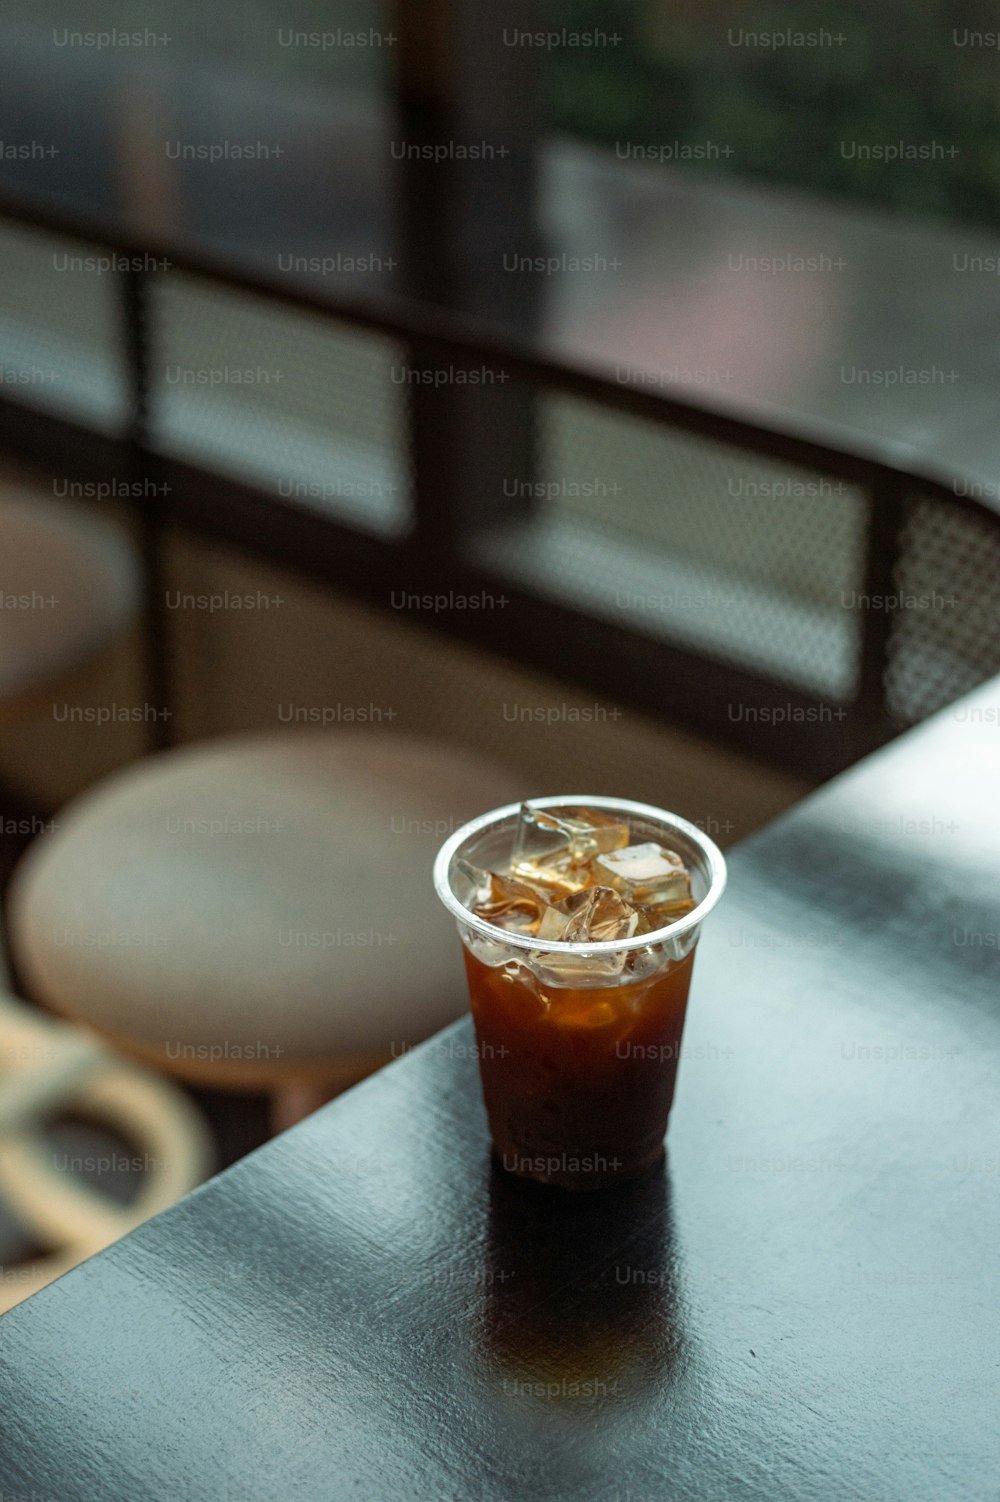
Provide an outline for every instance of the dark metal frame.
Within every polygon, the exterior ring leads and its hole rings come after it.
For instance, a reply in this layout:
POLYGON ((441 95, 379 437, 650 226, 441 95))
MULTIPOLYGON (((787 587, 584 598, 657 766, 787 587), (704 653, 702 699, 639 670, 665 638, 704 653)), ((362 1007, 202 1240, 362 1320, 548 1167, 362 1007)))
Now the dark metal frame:
MULTIPOLYGON (((427 626, 559 677, 641 712, 736 746, 745 752, 823 777, 841 769, 897 732, 887 713, 884 686, 893 615, 883 609, 864 610, 858 692, 848 705, 833 703, 534 595, 498 571, 473 561, 462 547, 479 519, 460 511, 461 477, 448 446, 426 442, 434 416, 419 396, 410 406, 414 528, 405 538, 374 538, 331 518, 288 506, 261 489, 155 453, 150 441, 152 281, 165 272, 128 269, 119 275, 131 414, 122 438, 111 438, 0 397, 0 445, 24 458, 59 468, 76 479, 95 480, 114 472, 155 479, 162 490, 135 503, 147 573, 147 651, 153 702, 170 704, 169 660, 162 606, 161 542, 163 526, 174 523, 242 548, 386 609, 394 589, 420 594, 492 592, 509 600, 503 611, 438 611, 421 619, 427 626), (772 713, 733 725, 727 706, 747 702, 772 713), (775 725, 774 710, 790 710, 783 724, 775 725)), ((906 497, 917 490, 1000 525, 996 512, 932 479, 804 437, 558 364, 528 345, 479 326, 470 317, 398 297, 336 299, 191 249, 130 236, 35 203, 0 197, 0 216, 132 258, 148 258, 194 276, 326 319, 406 341, 410 359, 474 365, 508 372, 530 387, 570 393, 681 431, 805 468, 864 489, 868 497, 866 593, 892 594, 906 497)))

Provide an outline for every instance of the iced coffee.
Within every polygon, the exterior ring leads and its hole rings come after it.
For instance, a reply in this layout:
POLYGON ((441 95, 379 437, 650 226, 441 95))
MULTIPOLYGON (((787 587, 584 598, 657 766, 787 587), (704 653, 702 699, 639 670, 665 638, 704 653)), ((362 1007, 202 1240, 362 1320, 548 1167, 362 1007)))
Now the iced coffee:
POLYGON ((540 800, 485 816, 451 838, 439 856, 435 874, 440 894, 459 920, 477 1040, 483 1092, 495 1151, 503 1167, 516 1174, 575 1190, 595 1189, 636 1176, 660 1159, 673 1096, 695 946, 701 921, 722 890, 725 868, 719 851, 698 829, 660 810, 619 800, 540 800))

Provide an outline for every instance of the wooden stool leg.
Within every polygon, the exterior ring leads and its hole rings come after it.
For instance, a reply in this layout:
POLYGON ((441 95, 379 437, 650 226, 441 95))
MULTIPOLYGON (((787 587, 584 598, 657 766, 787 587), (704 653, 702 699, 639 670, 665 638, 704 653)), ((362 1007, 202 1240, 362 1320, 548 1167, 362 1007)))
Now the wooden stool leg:
POLYGON ((331 1068, 331 1073, 320 1079, 304 1075, 287 1077, 270 1088, 270 1125, 274 1135, 288 1129, 340 1094, 390 1062, 388 1054, 352 1057, 331 1068))
POLYGON ((270 1122, 272 1133, 276 1135, 295 1125, 328 1101, 335 1092, 327 1085, 304 1079, 292 1079, 277 1086, 270 1092, 270 1122))

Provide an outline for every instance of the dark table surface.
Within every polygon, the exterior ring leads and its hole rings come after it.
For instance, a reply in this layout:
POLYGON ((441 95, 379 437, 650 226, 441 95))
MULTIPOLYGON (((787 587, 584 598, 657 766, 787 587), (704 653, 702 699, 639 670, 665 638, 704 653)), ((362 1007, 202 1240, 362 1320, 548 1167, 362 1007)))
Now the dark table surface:
POLYGON ((997 1306, 1000 1235, 1000 798, 1000 681, 844 776, 734 853, 728 897, 702 936, 665 1172, 634 1186, 575 1201, 506 1180, 491 1168, 467 1025, 456 1025, 0 1320, 0 1490, 5 1502, 201 1502, 333 1502, 342 1498, 465 1502, 840 1499, 941 1502, 1000 1497, 997 1306))

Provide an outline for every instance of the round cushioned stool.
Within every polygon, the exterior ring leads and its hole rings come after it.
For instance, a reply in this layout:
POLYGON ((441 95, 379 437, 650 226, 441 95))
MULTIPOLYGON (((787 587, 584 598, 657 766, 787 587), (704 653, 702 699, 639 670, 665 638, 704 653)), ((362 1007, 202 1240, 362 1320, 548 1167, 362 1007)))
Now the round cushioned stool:
POLYGON ((29 498, 4 496, 0 501, 0 673, 0 713, 6 717, 30 708, 34 695, 78 670, 89 658, 110 643, 134 614, 140 589, 138 564, 129 542, 115 527, 86 511, 54 502, 48 497, 29 498))
MULTIPOLYGON (((431 881, 432 855, 447 833, 471 816, 519 796, 513 776, 461 750, 392 733, 309 730, 249 735, 192 746, 148 757, 72 803, 23 857, 12 882, 9 911, 11 949, 28 994, 105 1035, 123 1050, 190 1081, 249 1089, 311 1086, 310 1103, 352 1083, 459 1015, 466 1004, 460 950, 453 921, 438 904, 431 881)), ((296 1089, 278 1095, 281 1125, 302 1111, 287 1104, 296 1089)))

